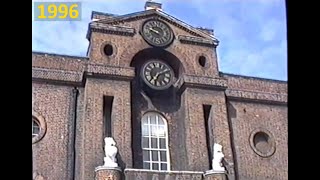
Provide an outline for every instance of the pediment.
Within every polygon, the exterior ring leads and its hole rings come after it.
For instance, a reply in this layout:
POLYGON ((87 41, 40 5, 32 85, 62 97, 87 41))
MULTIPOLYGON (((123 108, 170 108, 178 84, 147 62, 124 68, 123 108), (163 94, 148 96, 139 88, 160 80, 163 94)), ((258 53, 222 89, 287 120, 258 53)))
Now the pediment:
POLYGON ((211 42, 211 44, 218 45, 219 41, 215 38, 213 34, 213 30, 202 28, 197 28, 190 25, 164 12, 160 10, 151 9, 151 10, 142 11, 134 13, 123 15, 118 15, 108 14, 96 12, 92 12, 92 16, 91 16, 93 23, 98 24, 102 24, 105 26, 112 26, 124 28, 130 28, 130 22, 141 21, 154 17, 167 22, 169 24, 186 32, 186 34, 178 37, 181 41, 187 40, 185 41, 190 41, 191 38, 193 41, 197 41, 206 43, 211 42))

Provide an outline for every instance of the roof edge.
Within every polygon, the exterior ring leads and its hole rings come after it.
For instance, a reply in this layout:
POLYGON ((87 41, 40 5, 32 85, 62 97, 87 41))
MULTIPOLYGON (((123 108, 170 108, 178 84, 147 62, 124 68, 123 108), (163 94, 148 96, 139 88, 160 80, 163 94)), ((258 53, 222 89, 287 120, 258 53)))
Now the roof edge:
POLYGON ((150 9, 150 10, 139 11, 137 12, 121 15, 117 16, 113 18, 104 20, 105 19, 100 20, 101 23, 111 23, 115 21, 125 21, 129 19, 141 16, 145 16, 155 14, 162 17, 174 22, 180 26, 184 27, 184 28, 188 29, 194 33, 197 34, 202 37, 211 39, 216 40, 218 39, 212 34, 211 33, 209 28, 204 28, 208 30, 206 32, 203 28, 203 30, 200 30, 200 29, 189 24, 161 10, 150 9))
POLYGON ((98 15, 111 16, 120 16, 116 14, 107 13, 96 11, 91 11, 91 19, 92 19, 94 15, 98 15))
POLYGON ((89 57, 83 56, 75 56, 71 55, 59 54, 46 52, 36 51, 32 51, 32 54, 39 55, 43 55, 56 56, 70 58, 85 59, 89 59, 89 57))
POLYGON ((225 77, 225 76, 238 77, 248 79, 252 79, 264 81, 274 82, 276 83, 287 84, 288 82, 288 81, 273 79, 259 77, 251 76, 242 75, 229 73, 219 72, 220 76, 225 77))

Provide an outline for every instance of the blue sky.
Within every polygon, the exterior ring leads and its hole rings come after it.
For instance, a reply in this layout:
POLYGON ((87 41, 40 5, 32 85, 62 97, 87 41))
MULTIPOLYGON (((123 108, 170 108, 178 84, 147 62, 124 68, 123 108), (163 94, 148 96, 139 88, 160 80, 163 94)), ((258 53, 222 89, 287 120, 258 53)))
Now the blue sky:
MULTIPOLYGON (((286 25, 285 4, 285 0, 159 0, 163 5, 164 11, 189 24, 196 27, 205 27, 214 29, 216 37, 219 39, 220 43, 217 49, 219 67, 220 71, 228 73, 282 80, 287 80, 287 48, 286 25)), ((140 11, 144 9, 145 0, 87 0, 82 2, 82 21, 45 21, 41 22, 32 20, 32 50, 37 51, 69 55, 82 56, 86 55, 88 43, 87 39, 85 38, 89 21, 90 21, 91 11, 96 11, 117 14, 125 14, 140 11)))

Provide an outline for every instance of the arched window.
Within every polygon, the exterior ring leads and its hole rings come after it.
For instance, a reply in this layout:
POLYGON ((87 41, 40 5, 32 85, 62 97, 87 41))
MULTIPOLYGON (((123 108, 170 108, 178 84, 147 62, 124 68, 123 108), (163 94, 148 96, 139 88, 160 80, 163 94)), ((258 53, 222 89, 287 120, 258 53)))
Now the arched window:
POLYGON ((32 144, 33 144, 41 140, 44 136, 46 132, 46 123, 44 117, 39 114, 39 113, 32 111, 32 144))
POLYGON ((170 171, 170 158, 168 144, 168 131, 166 119, 158 113, 150 112, 145 114, 142 118, 141 125, 142 133, 142 137, 141 141, 143 153, 143 168, 145 169, 163 171, 170 171))
POLYGON ((40 127, 39 123, 36 119, 32 117, 32 138, 38 136, 40 133, 40 127))

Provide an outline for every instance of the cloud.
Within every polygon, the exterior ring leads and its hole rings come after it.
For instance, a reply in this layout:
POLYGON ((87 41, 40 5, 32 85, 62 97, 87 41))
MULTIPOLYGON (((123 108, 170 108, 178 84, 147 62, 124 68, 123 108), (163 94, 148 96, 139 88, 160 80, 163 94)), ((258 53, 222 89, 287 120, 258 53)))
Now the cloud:
POLYGON ((281 33, 282 28, 283 30, 283 25, 280 20, 272 19, 270 20, 269 20, 261 26, 260 37, 263 41, 271 41, 276 40, 278 34, 281 33))
MULTIPOLYGON (((160 0, 163 4, 164 11, 194 26, 200 26, 214 29, 216 37, 220 40, 220 44, 217 50, 220 71, 229 73, 277 79, 282 80, 287 80, 287 56, 286 33, 285 4, 284 0, 192 0, 186 1, 178 0, 174 1, 168 0, 160 0)), ((95 0, 91 1, 82 1, 82 21, 68 22, 39 22, 32 21, 32 47, 33 51, 42 51, 63 54, 85 56, 87 51, 88 41, 85 39, 88 25, 92 11, 106 12, 116 14, 125 14, 143 10, 145 0, 139 0, 134 1, 128 0, 112 0, 106 1, 95 0)))
POLYGON ((219 67, 221 71, 230 73, 268 78, 284 80, 287 80, 287 57, 286 34, 286 25, 284 1, 275 0, 267 1, 262 0, 256 1, 244 1, 228 0, 216 2, 209 5, 208 1, 202 0, 198 1, 192 1, 194 6, 203 18, 202 22, 207 22, 207 26, 214 28, 216 37, 220 40, 220 44, 218 48, 218 55, 219 67))

